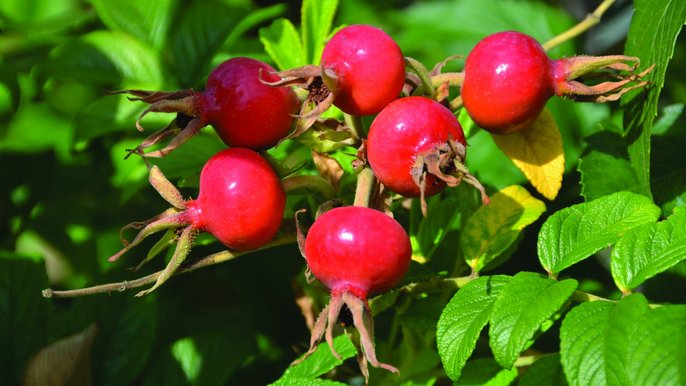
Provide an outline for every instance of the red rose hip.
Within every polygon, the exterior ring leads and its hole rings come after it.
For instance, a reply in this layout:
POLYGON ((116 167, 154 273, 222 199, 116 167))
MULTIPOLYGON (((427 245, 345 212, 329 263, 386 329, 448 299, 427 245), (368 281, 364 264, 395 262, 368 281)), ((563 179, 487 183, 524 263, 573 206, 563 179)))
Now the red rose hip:
POLYGON ((395 367, 379 362, 376 357, 373 339, 373 321, 367 299, 369 295, 385 292, 397 285, 409 267, 411 256, 411 247, 408 235, 399 223, 382 212, 365 207, 349 206, 331 209, 318 217, 307 234, 304 247, 305 255, 311 273, 331 290, 331 300, 316 321, 312 334, 309 350, 301 360, 315 351, 319 341, 325 336, 332 352, 336 357, 340 357, 333 346, 333 329, 343 308, 347 307, 351 313, 354 327, 359 331, 360 339, 366 361, 360 361, 363 374, 367 377, 366 362, 389 371, 398 372, 395 367))
POLYGON ((436 101, 425 97, 413 96, 395 100, 378 114, 371 125, 366 145, 367 158, 370 166, 381 183, 390 189, 406 197, 420 197, 423 211, 425 211, 425 197, 433 195, 444 189, 446 185, 457 186, 463 179, 481 190, 483 202, 489 202, 484 189, 478 181, 469 173, 464 165, 466 154, 466 142, 460 123, 451 111, 436 101))
POLYGON ((286 198, 278 177, 266 160, 252 150, 240 148, 231 148, 219 152, 209 159, 201 171, 199 193, 196 200, 184 200, 178 190, 168 181, 157 167, 153 166, 150 171, 150 183, 172 207, 156 217, 142 223, 133 223, 129 226, 144 225, 134 240, 109 259, 114 262, 123 254, 142 242, 147 236, 162 230, 177 230, 178 236, 176 249, 171 260, 152 288, 141 292, 137 296, 145 295, 163 284, 181 264, 191 249, 193 239, 198 232, 205 231, 210 233, 218 240, 232 250, 245 251, 260 248, 270 241, 278 231, 282 219, 286 198))
POLYGON ((323 81, 334 95, 333 104, 348 114, 361 116, 374 114, 380 111, 390 102, 398 97, 405 83, 405 67, 403 54, 393 39, 380 29, 369 25, 350 25, 337 32, 325 46, 322 54, 321 63, 323 81))
MULTIPOLYGON (((281 78, 273 74, 275 70, 267 64, 254 59, 243 57, 237 57, 225 61, 212 71, 208 78, 205 91, 184 90, 173 92, 160 92, 136 90, 124 90, 119 93, 126 93, 136 96, 131 100, 141 100, 151 104, 138 119, 150 112, 175 112, 179 115, 169 126, 150 136, 132 152, 149 157, 161 157, 172 151, 198 133, 200 129, 208 124, 212 125, 223 142, 232 147, 241 147, 257 150, 262 150, 272 147, 288 135, 299 107, 299 102, 293 90, 289 87, 271 87, 262 81, 275 81, 281 78), (144 149, 172 136, 174 137, 164 149, 143 153, 144 149), (179 134, 175 134, 174 130, 180 130, 179 134)), ((137 120, 137 128, 143 130, 137 120)))
POLYGON ((493 133, 504 134, 516 131, 526 126, 538 117, 548 99, 554 94, 552 68, 551 63, 541 45, 530 36, 515 31, 507 31, 491 35, 480 41, 468 55, 464 69, 465 75, 461 93, 464 105, 471 118, 481 127, 493 133))

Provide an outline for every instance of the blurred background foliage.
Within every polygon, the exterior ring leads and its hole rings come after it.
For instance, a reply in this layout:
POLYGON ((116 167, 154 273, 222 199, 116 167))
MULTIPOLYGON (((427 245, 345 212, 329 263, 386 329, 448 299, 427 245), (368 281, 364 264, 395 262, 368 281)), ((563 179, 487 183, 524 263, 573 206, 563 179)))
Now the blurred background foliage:
MULTIPOLYGON (((259 40, 258 29, 283 16, 298 24, 300 2, 233 0, 213 1, 161 0, 152 2, 131 0, 3 0, 0 4, 0 348, 0 384, 20 384, 30 357, 51 343, 76 334, 80 343, 67 349, 76 352, 92 345, 92 356, 78 361, 85 364, 71 384, 126 385, 264 385, 277 379, 292 360, 305 349, 310 336, 294 300, 304 263, 294 244, 257 253, 174 279, 152 295, 139 300, 129 292, 53 301, 41 298, 41 288, 74 288, 135 278, 164 267, 159 260, 137 274, 128 271, 152 244, 145 244, 118 262, 110 263, 105 259, 120 248, 119 229, 130 221, 146 219, 166 209, 154 190, 149 187, 144 161, 123 156, 143 138, 133 125, 144 106, 107 91, 136 88, 153 90, 202 89, 208 72, 219 63, 233 56, 248 56, 269 61, 259 40), (87 326, 97 325, 93 340, 87 326)), ((446 0, 398 0, 383 2, 341 0, 334 25, 368 23, 384 28, 398 43, 406 54, 430 66, 452 54, 466 55, 479 39, 493 32, 512 29, 530 34, 542 42, 569 28, 593 9, 600 1, 446 0)), ((619 105, 578 104, 555 98, 548 104, 563 134, 568 169, 559 198, 548 204, 548 213, 581 200, 577 168, 586 138, 612 122, 622 123, 619 105)), ((619 0, 604 16, 602 23, 577 39, 551 50, 553 59, 579 53, 596 54, 621 53, 631 17, 632 2, 619 0)), ((211 129, 157 163, 188 197, 196 196, 198 172, 206 160, 223 146, 211 129)), ((478 131, 469 139, 468 166, 492 191, 526 180, 500 151, 486 133, 478 131)), ((683 135, 686 121, 680 113, 686 100, 686 45, 682 34, 670 66, 660 108, 673 133, 683 135)), ((404 371, 405 384, 424 384, 441 377, 439 361, 429 335, 421 334, 422 340, 393 355, 416 359, 413 370, 404 371)), ((404 339, 435 321, 447 298, 413 303, 403 319, 404 339)), ((571 270, 583 279, 582 288, 612 297, 609 277, 601 259, 587 261, 571 270)), ((539 223, 526 232, 513 259, 500 269, 506 273, 538 269, 535 245, 539 223)), ((288 143, 271 152, 282 161, 294 165, 308 160, 309 152, 298 143, 288 143)), ((379 317, 380 357, 388 357, 393 348, 382 327, 392 323, 393 314, 379 317)), ((199 257, 221 250, 221 245, 205 237, 191 255, 199 257)), ((148 131, 163 127, 171 117, 152 113, 142 121, 148 131)), ((360 382, 354 362, 337 369, 337 378, 360 382)), ((653 301, 684 301, 684 295, 655 288, 653 301)), ((435 254, 446 256, 431 268, 441 270, 452 258, 449 240, 435 254)), ((683 264, 672 271, 676 274, 651 285, 666 286, 672 279, 682 283, 683 264)), ((291 197, 289 215, 308 198, 291 197)), ((66 365, 56 359, 47 372, 66 365)), ((556 339, 542 339, 539 345, 556 344, 556 339)), ((462 60, 449 65, 459 70, 462 60)))

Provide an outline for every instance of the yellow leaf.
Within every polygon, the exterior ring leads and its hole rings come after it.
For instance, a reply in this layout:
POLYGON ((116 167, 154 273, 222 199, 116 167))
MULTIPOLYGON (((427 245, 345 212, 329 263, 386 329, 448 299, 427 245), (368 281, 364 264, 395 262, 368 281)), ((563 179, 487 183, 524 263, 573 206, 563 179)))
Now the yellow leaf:
POLYGON ((561 135, 554 119, 548 111, 544 110, 532 125, 520 132, 504 135, 498 135, 492 134, 494 141, 504 154, 520 169, 535 188, 544 196, 550 200, 555 199, 561 187, 565 161, 561 135))

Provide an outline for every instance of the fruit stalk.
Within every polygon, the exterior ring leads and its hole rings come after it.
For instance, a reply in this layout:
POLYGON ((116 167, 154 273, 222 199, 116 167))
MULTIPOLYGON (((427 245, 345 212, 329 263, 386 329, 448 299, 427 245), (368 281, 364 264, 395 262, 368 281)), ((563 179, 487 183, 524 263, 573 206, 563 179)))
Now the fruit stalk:
MULTIPOLYGON (((142 287, 156 282, 159 277, 163 274, 164 270, 160 270, 146 276, 132 280, 105 284, 72 290, 54 290, 50 288, 42 290, 43 297, 48 298, 70 298, 103 293, 122 292, 132 289, 142 287)), ((210 255, 188 264, 182 266, 173 274, 176 275, 187 273, 202 268, 226 262, 234 259, 245 254, 252 253, 256 251, 295 243, 296 239, 295 234, 284 234, 276 238, 269 243, 260 248, 250 251, 234 251, 226 250, 210 255)))

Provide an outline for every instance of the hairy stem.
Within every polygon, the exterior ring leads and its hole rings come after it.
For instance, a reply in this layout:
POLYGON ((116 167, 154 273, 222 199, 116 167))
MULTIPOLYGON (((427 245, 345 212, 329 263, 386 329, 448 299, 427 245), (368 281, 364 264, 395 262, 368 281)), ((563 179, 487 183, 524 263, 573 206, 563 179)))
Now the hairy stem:
POLYGON ((581 34, 600 22, 602 16, 613 4, 616 0, 604 0, 594 11, 586 16, 586 18, 576 25, 568 30, 556 36, 542 45, 545 51, 547 51, 581 34))
POLYGON ((368 207, 369 205, 376 186, 376 178, 373 172, 370 167, 365 167, 358 175, 355 196, 354 201, 354 205, 357 206, 368 207))
MULTIPOLYGON (((165 270, 161 270, 149 275, 134 280, 100 285, 80 289, 72 290, 57 291, 49 288, 42 291, 42 295, 46 298, 63 298, 84 296, 102 293, 121 292, 155 283, 165 270)), ((181 266, 174 275, 190 272, 195 270, 201 268, 225 262, 233 259, 248 253, 297 242, 294 234, 288 234, 275 238, 272 242, 256 250, 239 252, 233 252, 227 250, 210 255, 189 264, 181 266)))

